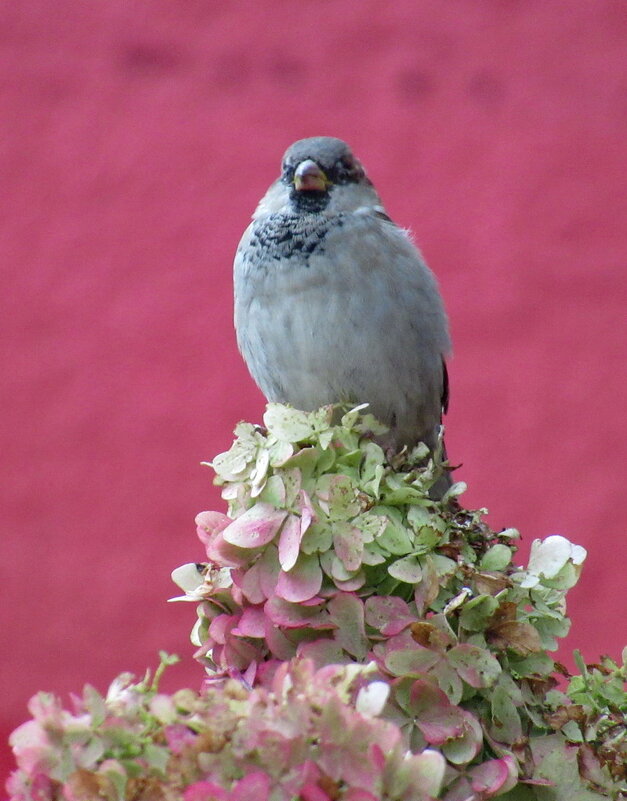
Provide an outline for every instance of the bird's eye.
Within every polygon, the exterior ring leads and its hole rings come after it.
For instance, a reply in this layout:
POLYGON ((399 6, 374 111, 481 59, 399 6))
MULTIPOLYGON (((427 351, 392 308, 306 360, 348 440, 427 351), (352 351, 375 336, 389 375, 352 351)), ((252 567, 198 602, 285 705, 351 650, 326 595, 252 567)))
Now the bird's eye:
POLYGON ((293 182, 295 170, 295 166, 285 163, 283 165, 281 179, 283 183, 290 184, 293 182))
POLYGON ((352 156, 343 156, 334 164, 334 171, 337 177, 338 183, 346 183, 358 180, 360 176, 356 161, 352 156))

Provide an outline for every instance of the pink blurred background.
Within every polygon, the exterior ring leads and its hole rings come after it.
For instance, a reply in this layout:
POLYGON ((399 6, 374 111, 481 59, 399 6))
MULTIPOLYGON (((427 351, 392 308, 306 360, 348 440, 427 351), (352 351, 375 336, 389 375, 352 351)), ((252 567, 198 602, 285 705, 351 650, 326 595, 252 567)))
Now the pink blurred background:
POLYGON ((227 448, 238 419, 260 420, 264 404, 237 352, 232 324, 231 265, 235 247, 257 201, 276 174, 285 147, 302 136, 330 134, 348 139, 366 165, 394 219, 411 229, 439 278, 451 319, 455 350, 450 366, 452 398, 447 424, 449 451, 469 485, 466 504, 489 507, 491 524, 521 529, 523 559, 533 538, 558 532, 589 549, 589 562, 569 604, 574 626, 560 657, 580 646, 589 662, 605 651, 617 658, 625 637, 625 541, 622 510, 625 479, 625 307, 627 235, 627 6, 623 0, 395 0, 261 0, 229 4, 208 0, 88 3, 19 1, 0 7, 3 119, 0 133, 3 360, 1 394, 2 589, 1 732, 3 767, 8 769, 7 733, 27 716, 26 701, 39 688, 67 694, 89 681, 102 690, 119 670, 144 671, 162 647, 185 657, 166 679, 165 688, 198 684, 201 677, 187 635, 196 617, 191 605, 170 605, 172 568, 203 557, 192 520, 201 508, 224 508, 202 461, 227 448))

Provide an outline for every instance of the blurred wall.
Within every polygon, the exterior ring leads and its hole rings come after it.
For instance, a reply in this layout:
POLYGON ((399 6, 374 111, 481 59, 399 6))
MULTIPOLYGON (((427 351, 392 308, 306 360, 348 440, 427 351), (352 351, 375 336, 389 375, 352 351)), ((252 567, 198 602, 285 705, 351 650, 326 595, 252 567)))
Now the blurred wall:
POLYGON ((624 642, 625 542, 621 512, 625 479, 625 347, 627 111, 627 6, 623 0, 396 0, 259 0, 255 3, 171 0, 90 2, 22 0, 0 6, 2 109, 1 142, 2 370, 0 418, 2 525, 0 565, 2 594, 1 741, 27 716, 26 701, 38 688, 67 693, 88 681, 102 689, 119 670, 143 671, 161 647, 185 656, 165 686, 197 685, 200 677, 187 637, 195 618, 193 606, 164 603, 176 590, 168 578, 172 567, 204 556, 194 534, 193 515, 203 508, 223 508, 208 471, 198 463, 229 446, 233 425, 240 419, 260 420, 263 404, 237 352, 232 324, 231 267, 233 253, 256 202, 276 174, 283 149, 295 138, 322 133, 347 138, 365 163, 394 219, 412 230, 440 281, 451 319, 456 353, 450 364, 452 399, 447 428, 450 453, 470 487, 465 503, 489 507, 491 524, 521 529, 523 559, 533 538, 559 532, 590 549, 589 562, 571 600, 572 633, 560 656, 568 664, 575 645, 592 661, 603 651, 617 656, 624 642))

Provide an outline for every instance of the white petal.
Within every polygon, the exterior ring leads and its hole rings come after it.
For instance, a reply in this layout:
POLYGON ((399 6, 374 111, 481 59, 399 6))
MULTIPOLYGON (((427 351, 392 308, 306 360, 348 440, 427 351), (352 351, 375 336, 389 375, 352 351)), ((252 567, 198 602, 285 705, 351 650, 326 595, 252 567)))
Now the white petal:
POLYGON ((539 576, 541 575, 547 578, 552 578, 559 572, 569 559, 571 555, 571 543, 565 538, 559 535, 552 535, 543 540, 536 539, 532 543, 528 567, 529 572, 539 576))
POLYGON ((387 682, 379 681, 374 681, 360 690, 357 696, 356 703, 356 710, 362 714, 368 716, 377 716, 382 712, 388 697, 391 688, 387 682))
POLYGON ((175 584, 187 593, 192 592, 204 583, 203 575, 200 571, 195 563, 186 563, 172 571, 171 578, 175 584))

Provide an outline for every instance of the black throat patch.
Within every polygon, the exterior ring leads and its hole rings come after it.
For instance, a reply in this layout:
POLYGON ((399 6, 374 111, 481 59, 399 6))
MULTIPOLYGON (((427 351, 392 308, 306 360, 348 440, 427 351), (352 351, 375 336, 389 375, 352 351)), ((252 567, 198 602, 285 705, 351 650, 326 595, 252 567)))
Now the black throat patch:
POLYGON ((290 194, 290 205, 296 212, 315 213, 325 210, 330 200, 330 193, 327 191, 299 191, 292 187, 290 194))

